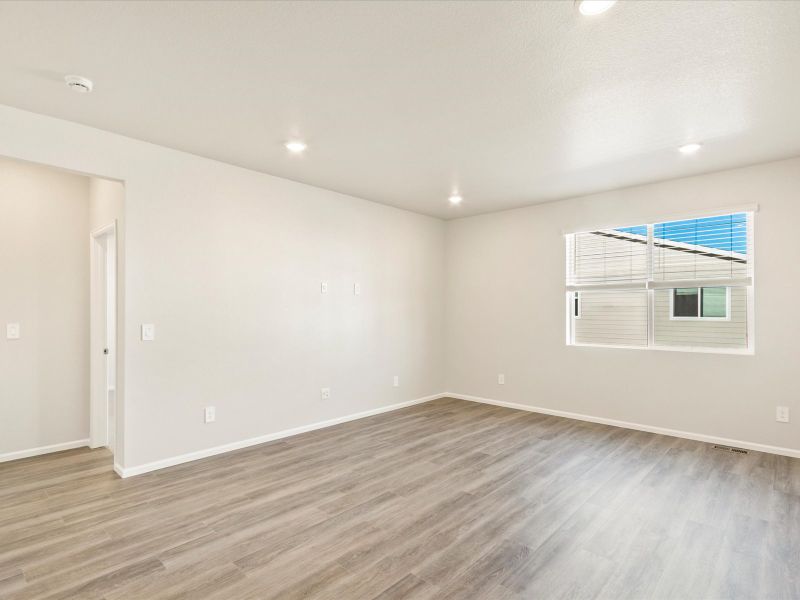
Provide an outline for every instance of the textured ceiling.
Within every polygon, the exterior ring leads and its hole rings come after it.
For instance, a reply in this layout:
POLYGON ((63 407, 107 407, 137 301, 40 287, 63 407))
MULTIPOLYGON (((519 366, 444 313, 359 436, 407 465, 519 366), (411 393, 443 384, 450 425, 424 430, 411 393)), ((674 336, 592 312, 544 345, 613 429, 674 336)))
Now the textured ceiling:
POLYGON ((0 2, 0 103, 89 125, 253 169, 436 216, 452 218, 800 154, 800 2, 620 2, 600 18, 584 18, 567 2, 270 2, 112 2, 0 2), (92 95, 78 95, 63 86, 64 74, 83 74, 96 82, 92 95), (281 142, 294 135, 310 144, 304 156, 288 156, 281 142), (675 148, 689 139, 705 142, 702 152, 689 158, 678 154, 675 148), (456 186, 465 198, 461 207, 449 207, 446 196, 456 186))

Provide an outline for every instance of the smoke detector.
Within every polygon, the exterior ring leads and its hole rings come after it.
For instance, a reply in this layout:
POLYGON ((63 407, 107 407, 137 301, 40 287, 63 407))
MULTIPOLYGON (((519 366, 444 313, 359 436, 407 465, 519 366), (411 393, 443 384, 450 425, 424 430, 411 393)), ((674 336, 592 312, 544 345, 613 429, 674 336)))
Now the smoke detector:
POLYGON ((90 93, 93 88, 93 82, 90 80, 84 77, 73 75, 67 75, 65 78, 65 82, 70 89, 79 93, 90 93))

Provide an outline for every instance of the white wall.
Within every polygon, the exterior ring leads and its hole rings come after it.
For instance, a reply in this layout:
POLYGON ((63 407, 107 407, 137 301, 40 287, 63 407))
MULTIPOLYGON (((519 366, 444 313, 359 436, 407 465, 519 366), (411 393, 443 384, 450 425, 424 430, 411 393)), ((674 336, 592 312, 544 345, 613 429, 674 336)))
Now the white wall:
POLYGON ((88 438, 88 291, 89 279, 88 242, 89 220, 88 216, 89 180, 85 177, 16 161, 0 159, 0 455, 29 451, 48 446, 80 442, 88 438), (20 322, 21 339, 6 340, 7 322, 20 322))
POLYGON ((450 392, 800 450, 800 379, 795 375, 800 358, 800 324, 795 317, 799 286, 792 278, 800 264, 800 248, 796 231, 800 216, 800 158, 627 189, 542 205, 447 222, 446 356, 446 386, 450 392), (760 203, 755 219, 755 356, 578 347, 565 346, 565 263, 563 233, 624 224, 644 223, 680 216, 682 211, 691 211, 760 203), (785 424, 775 422, 775 405, 790 406, 794 422, 785 424), (506 385, 497 385, 497 373, 505 373, 506 385))
POLYGON ((125 409, 124 454, 120 465, 126 468, 437 393, 443 390, 443 334, 444 226, 441 221, 317 188, 250 171, 75 124, 0 106, 0 154, 125 181, 125 382, 123 391, 125 409), (140 342, 140 323, 156 324, 156 341, 140 342), (203 424, 203 406, 217 407, 217 423, 203 424), (322 386, 333 389, 330 401, 319 400, 322 386), (320 295, 320 281, 329 281, 329 294, 320 295), (351 293, 354 282, 361 282, 361 296, 351 293), (400 387, 392 388, 392 375, 400 375, 400 387))

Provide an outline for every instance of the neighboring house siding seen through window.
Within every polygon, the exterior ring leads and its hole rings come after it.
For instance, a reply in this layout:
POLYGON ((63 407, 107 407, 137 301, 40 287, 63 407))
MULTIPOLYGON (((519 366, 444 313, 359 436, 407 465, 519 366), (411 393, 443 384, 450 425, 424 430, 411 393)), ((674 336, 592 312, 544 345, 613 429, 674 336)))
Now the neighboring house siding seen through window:
POLYGON ((738 213, 577 233, 566 235, 567 250, 568 344, 593 345, 682 350, 706 350, 728 352, 752 352, 753 309, 752 212, 738 213))

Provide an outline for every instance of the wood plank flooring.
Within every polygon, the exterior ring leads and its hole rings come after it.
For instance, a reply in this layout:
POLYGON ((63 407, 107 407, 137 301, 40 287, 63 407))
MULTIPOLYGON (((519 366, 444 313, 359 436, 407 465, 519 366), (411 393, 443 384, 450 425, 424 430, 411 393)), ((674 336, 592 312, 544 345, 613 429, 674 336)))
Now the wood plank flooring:
POLYGON ((353 600, 379 598, 515 600, 538 598, 743 598, 800 598, 800 460, 759 453, 735 454, 712 449, 708 444, 450 399, 444 399, 124 480, 115 477, 107 451, 82 449, 0 464, 0 597, 5 599, 72 598, 103 600, 182 598, 218 600, 315 598, 353 600))

